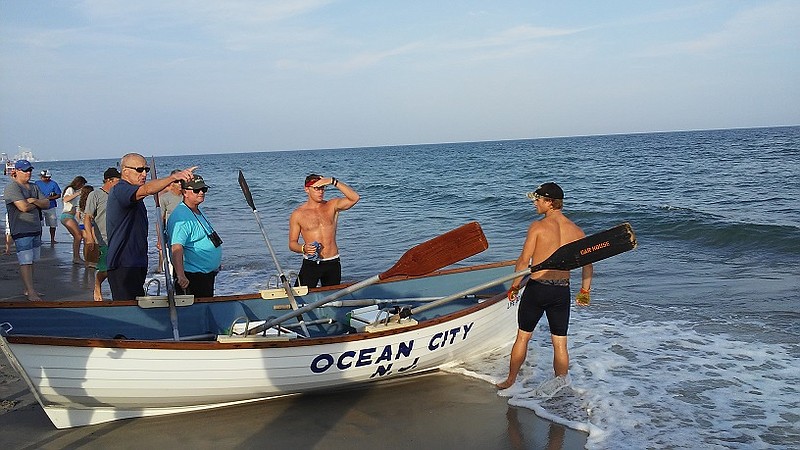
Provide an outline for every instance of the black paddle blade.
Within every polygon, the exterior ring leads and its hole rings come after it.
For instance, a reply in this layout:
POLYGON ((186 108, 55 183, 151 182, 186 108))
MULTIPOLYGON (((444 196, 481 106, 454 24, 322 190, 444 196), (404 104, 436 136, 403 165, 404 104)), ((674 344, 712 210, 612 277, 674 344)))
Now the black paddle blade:
POLYGON ((635 235, 629 223, 624 223, 608 230, 591 235, 562 246, 543 262, 531 267, 531 272, 542 270, 572 270, 636 248, 637 244, 635 235))
POLYGON ((238 181, 245 198, 251 209, 255 211, 256 209, 253 198, 248 185, 241 170, 239 170, 238 181))
POLYGON ((488 248, 488 242, 478 222, 470 222, 435 238, 417 245, 406 252, 397 262, 394 266, 384 273, 378 274, 381 280, 395 276, 421 276, 450 265, 481 252, 488 248))

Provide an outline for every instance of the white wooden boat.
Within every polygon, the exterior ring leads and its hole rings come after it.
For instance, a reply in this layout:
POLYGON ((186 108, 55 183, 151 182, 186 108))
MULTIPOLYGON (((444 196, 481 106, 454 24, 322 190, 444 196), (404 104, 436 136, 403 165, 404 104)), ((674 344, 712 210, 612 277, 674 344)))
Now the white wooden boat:
MULTIPOLYGON (((270 329, 266 336, 229 336, 232 328, 244 329, 248 320, 253 322, 279 314, 274 309, 288 306, 287 299, 263 300, 259 294, 200 299, 177 309, 181 341, 174 341, 167 308, 141 308, 139 301, 7 303, 0 306, 0 320, 3 324, 2 349, 23 377, 55 426, 61 428, 101 423, 120 419, 186 412, 256 401, 291 394, 331 389, 424 372, 478 356, 504 346, 515 338, 517 304, 507 301, 503 284, 402 319, 396 318, 384 326, 373 310, 362 313, 361 322, 351 310, 369 303, 391 307, 401 304, 413 308, 432 298, 442 297, 514 273, 511 262, 435 272, 426 276, 376 283, 304 315, 310 337, 298 337, 289 321, 270 329), (377 325, 358 333, 359 324, 377 320, 377 325)), ((295 297, 299 303, 311 304, 332 291, 322 288, 295 297)))
POLYGON ((531 272, 548 269, 569 270, 636 248, 636 239, 628 223, 562 246, 543 262, 516 273, 512 261, 448 270, 435 270, 477 253, 488 246, 477 222, 469 224, 412 248, 388 271, 353 285, 298 291, 285 287, 285 296, 273 291, 257 294, 198 299, 176 297, 107 302, 21 302, 0 304, 0 345, 57 428, 63 428, 100 423, 121 419, 186 412, 261 400, 279 396, 338 388, 433 370, 481 355, 509 344, 515 338, 517 303, 508 301, 505 293, 511 280, 531 272), (276 318, 282 309, 293 311, 276 318))

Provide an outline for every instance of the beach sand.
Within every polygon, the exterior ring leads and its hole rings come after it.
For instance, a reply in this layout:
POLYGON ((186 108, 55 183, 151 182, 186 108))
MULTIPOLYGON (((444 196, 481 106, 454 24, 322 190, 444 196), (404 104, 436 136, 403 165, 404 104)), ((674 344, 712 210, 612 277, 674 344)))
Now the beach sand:
MULTIPOLYGON (((109 448, 227 448, 304 448, 326 449, 379 448, 396 449, 419 448, 457 449, 580 449, 586 445, 587 434, 538 418, 531 410, 509 406, 507 400, 496 395, 496 389, 489 383, 459 375, 439 372, 387 382, 377 383, 345 391, 297 396, 214 410, 153 418, 133 419, 92 426, 63 430, 55 428, 4 355, 0 354, 0 449, 109 448)), ((71 263, 69 242, 43 245, 42 258, 35 267, 35 285, 46 300, 92 300, 93 271, 71 263)), ((0 301, 19 301, 24 299, 15 254, 0 256, 0 301)), ((66 240, 60 228, 58 238, 66 240)), ((109 295, 107 284, 103 293, 109 295)))

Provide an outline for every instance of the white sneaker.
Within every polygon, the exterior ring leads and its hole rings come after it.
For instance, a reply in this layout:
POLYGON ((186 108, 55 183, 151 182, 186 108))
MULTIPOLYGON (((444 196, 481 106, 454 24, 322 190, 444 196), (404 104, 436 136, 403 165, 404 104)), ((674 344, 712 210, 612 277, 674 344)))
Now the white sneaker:
POLYGON ((571 379, 568 374, 563 376, 558 376, 544 382, 537 387, 534 391, 534 395, 548 399, 555 395, 564 388, 571 384, 571 379))

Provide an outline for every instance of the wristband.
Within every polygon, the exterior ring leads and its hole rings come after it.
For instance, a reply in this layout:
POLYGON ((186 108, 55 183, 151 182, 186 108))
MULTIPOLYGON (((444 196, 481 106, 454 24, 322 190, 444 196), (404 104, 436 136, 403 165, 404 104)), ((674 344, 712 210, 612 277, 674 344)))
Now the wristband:
POLYGON ((331 177, 331 184, 335 187, 337 187, 338 181, 335 177, 331 177))
POLYGON ((590 289, 586 289, 582 288, 580 289, 580 293, 584 294, 588 294, 590 293, 590 289))

